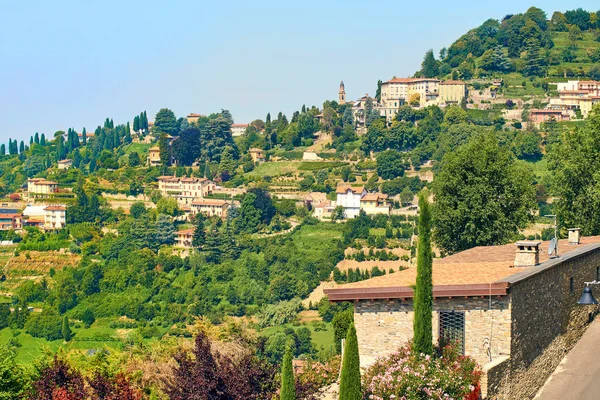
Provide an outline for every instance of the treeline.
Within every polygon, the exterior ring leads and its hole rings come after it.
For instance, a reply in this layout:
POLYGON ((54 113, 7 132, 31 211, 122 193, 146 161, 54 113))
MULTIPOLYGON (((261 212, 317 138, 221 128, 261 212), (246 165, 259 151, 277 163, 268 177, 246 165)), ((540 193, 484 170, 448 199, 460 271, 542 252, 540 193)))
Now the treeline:
MULTIPOLYGON (((517 71, 526 76, 544 76, 549 65, 557 65, 564 61, 569 62, 573 60, 572 54, 577 47, 576 41, 582 39, 582 32, 594 32, 596 40, 600 41, 600 17, 598 12, 588 12, 580 8, 563 13, 556 11, 548 21, 546 13, 537 7, 531 7, 524 13, 505 16, 501 21, 489 19, 480 26, 463 35, 448 48, 443 48, 436 59, 432 50, 428 51, 424 58, 421 70, 417 72, 416 76, 433 77, 441 77, 450 75, 453 79, 471 79, 477 72, 490 74, 517 71), (562 53, 553 52, 554 43, 551 32, 569 32, 570 48, 564 49, 562 53)), ((589 68, 588 74, 598 74, 597 66, 589 68)))

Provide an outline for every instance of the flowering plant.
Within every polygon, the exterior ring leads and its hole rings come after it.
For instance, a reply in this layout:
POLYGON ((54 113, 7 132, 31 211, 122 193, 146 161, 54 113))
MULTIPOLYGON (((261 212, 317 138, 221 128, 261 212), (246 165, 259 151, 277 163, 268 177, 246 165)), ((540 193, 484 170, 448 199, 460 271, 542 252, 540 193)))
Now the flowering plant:
POLYGON ((376 400, 411 400, 434 399, 454 400, 463 399, 477 388, 482 373, 476 362, 470 357, 459 355, 455 347, 450 345, 441 348, 437 347, 434 356, 416 354, 412 351, 411 346, 407 344, 394 353, 387 357, 378 359, 363 375, 363 384, 366 394, 366 398, 376 400))
POLYGON ((317 398, 321 389, 335 382, 338 377, 340 369, 341 357, 336 355, 325 363, 323 363, 316 361, 308 360, 304 366, 303 371, 296 376, 296 390, 298 398, 307 399, 317 398))

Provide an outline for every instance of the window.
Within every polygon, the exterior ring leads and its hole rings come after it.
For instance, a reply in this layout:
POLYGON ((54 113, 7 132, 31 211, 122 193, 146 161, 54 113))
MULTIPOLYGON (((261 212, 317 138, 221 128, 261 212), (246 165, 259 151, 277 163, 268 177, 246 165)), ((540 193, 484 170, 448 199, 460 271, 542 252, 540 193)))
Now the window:
POLYGON ((439 311, 439 340, 441 345, 452 343, 457 344, 457 350, 464 355, 465 327, 465 316, 464 312, 446 311, 439 311))
POLYGON ((570 294, 573 294, 574 292, 574 279, 572 276, 569 280, 569 286, 570 294))
POLYGON ((596 276, 595 280, 598 281, 600 281, 600 267, 597 267, 596 270, 596 276))

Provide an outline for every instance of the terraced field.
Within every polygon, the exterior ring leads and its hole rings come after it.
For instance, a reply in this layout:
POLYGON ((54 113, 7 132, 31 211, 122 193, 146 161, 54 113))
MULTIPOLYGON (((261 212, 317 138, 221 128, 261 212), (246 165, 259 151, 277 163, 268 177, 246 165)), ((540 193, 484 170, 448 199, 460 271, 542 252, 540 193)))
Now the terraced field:
POLYGON ((51 269, 60 270, 66 267, 75 267, 80 260, 80 256, 68 253, 53 252, 21 251, 19 255, 14 256, 15 246, 0 249, 0 267, 5 280, 0 282, 0 295, 7 296, 11 296, 14 291, 19 285, 28 280, 39 280, 48 275, 51 269))

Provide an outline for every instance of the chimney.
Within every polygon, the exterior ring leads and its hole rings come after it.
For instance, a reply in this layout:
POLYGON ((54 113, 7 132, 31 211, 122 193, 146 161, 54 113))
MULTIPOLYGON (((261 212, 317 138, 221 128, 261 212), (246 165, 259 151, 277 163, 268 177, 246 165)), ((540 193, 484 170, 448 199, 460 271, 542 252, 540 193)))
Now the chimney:
POLYGON ((541 242, 537 241, 520 241, 516 243, 517 248, 516 253, 514 264, 515 267, 529 267, 534 266, 539 264, 539 258, 540 246, 541 242))
POLYGON ((576 245, 580 244, 580 228, 569 228, 568 231, 568 241, 570 245, 576 245))

